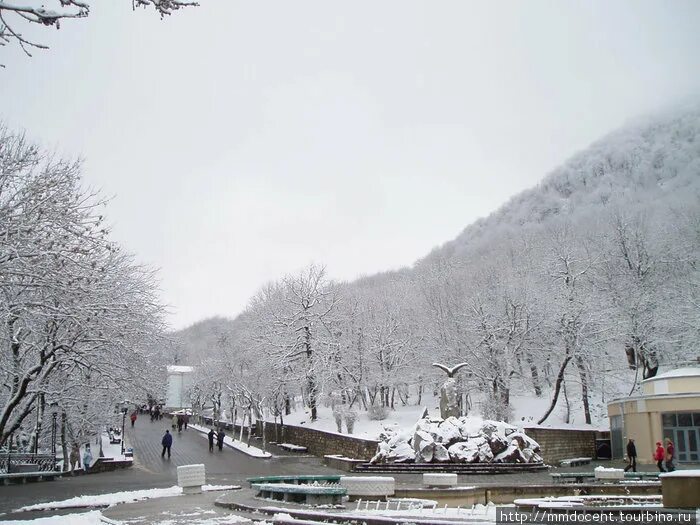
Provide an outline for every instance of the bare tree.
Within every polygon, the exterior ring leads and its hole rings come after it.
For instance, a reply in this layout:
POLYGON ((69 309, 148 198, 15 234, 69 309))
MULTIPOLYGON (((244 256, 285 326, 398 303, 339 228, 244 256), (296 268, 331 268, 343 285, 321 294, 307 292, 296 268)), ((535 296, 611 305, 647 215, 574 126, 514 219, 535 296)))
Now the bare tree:
MULTIPOLYGON (((26 55, 32 57, 30 49, 49 49, 46 45, 42 44, 25 34, 20 28, 29 25, 44 27, 52 26, 59 29, 63 20, 85 18, 89 17, 92 2, 88 0, 55 0, 47 7, 47 2, 31 1, 20 4, 4 0, 0 0, 0 47, 16 41, 26 55)), ((133 9, 139 7, 152 8, 162 17, 172 14, 176 10, 189 6, 197 6, 197 2, 178 0, 131 0, 133 9)), ((1 63, 0 67, 4 67, 1 63)))

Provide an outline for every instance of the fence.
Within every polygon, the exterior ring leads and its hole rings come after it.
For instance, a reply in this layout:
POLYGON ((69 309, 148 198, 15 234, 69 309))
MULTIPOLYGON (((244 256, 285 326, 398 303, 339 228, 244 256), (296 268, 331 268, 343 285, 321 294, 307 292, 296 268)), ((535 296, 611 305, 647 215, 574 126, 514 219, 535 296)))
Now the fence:
POLYGON ((54 455, 50 454, 36 454, 0 452, 0 474, 6 474, 24 472, 47 472, 56 470, 56 459, 54 455))

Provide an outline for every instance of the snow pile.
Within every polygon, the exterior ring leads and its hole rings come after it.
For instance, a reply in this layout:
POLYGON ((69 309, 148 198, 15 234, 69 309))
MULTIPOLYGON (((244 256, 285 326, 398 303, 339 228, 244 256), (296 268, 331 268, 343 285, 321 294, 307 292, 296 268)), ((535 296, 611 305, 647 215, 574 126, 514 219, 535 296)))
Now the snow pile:
MULTIPOLYGON (((14 512, 41 511, 58 509, 81 508, 107 507, 125 503, 130 503, 143 500, 158 498, 178 496, 183 493, 182 488, 178 486, 174 486, 166 488, 159 488, 131 491, 124 491, 112 493, 93 495, 84 495, 63 500, 36 504, 22 507, 13 511, 14 512)), ((211 491, 236 490, 242 488, 237 485, 205 485, 201 487, 204 492, 211 491)))
POLYGON ((371 463, 404 462, 503 463, 542 463, 539 444, 513 426, 503 422, 493 421, 472 417, 450 417, 444 420, 425 417, 419 420, 411 430, 398 431, 387 427, 381 434, 377 454, 372 458, 371 463))

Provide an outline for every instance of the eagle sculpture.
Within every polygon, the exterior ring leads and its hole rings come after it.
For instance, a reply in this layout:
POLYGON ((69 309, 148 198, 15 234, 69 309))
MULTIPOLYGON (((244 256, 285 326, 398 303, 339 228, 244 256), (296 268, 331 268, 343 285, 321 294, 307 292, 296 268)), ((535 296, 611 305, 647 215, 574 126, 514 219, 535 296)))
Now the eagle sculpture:
POLYGON ((451 368, 439 363, 433 363, 432 366, 439 368, 447 373, 448 378, 453 378, 456 372, 462 368, 468 365, 468 363, 460 363, 451 368))

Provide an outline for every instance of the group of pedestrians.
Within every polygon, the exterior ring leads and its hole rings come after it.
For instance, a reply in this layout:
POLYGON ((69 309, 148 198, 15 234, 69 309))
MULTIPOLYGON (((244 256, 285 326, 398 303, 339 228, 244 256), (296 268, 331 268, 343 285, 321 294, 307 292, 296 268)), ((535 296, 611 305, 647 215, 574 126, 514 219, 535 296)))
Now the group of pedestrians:
POLYGON ((671 472, 675 470, 675 467, 673 461, 675 454, 675 448, 673 443, 669 438, 665 438, 665 446, 660 442, 656 442, 656 449, 654 455, 654 459, 660 472, 671 472))
MULTIPOLYGON (((656 443, 656 448, 653 457, 660 472, 671 472, 675 470, 673 462, 675 454, 675 448, 673 443, 669 438, 665 438, 666 447, 660 441, 656 443)), ((634 439, 630 438, 627 444, 626 448, 628 464, 624 469, 625 472, 631 470, 636 473, 637 459, 637 452, 634 439)))
POLYGON ((178 433, 182 432, 183 426, 186 431, 189 423, 189 414, 173 414, 171 421, 171 427, 174 431, 177 427, 178 433))
POLYGON ((215 432, 214 428, 211 428, 208 434, 209 450, 211 452, 213 452, 215 437, 217 442, 217 448, 222 452, 224 442, 225 434, 224 430, 221 427, 218 432, 219 433, 215 432))
MULTIPOLYGON (((214 446, 215 440, 218 449, 222 452, 226 433, 221 427, 217 432, 212 427, 207 435, 210 453, 214 451, 214 446)), ((162 438, 161 443, 163 448, 160 456, 164 458, 167 454, 169 460, 171 457, 171 449, 173 441, 173 435, 167 428, 162 438)), ((186 429, 186 424, 183 420, 182 424, 178 419, 178 422, 173 423, 173 430, 177 425, 179 430, 184 425, 186 429)))

